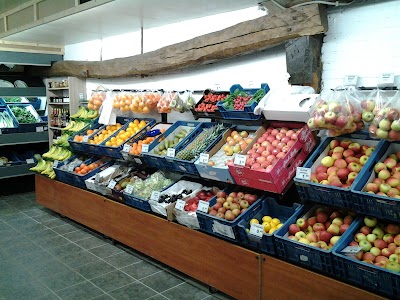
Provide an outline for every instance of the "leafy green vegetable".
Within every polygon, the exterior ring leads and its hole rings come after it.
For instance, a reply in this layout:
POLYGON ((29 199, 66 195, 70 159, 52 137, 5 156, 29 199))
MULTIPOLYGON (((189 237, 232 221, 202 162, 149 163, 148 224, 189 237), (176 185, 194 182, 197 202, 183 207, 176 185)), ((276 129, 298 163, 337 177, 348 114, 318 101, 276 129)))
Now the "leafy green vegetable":
POLYGON ((30 123, 36 123, 37 121, 30 111, 23 107, 15 106, 10 107, 10 108, 19 123, 25 124, 30 123))
POLYGON ((252 97, 248 102, 247 105, 251 105, 251 104, 256 102, 257 104, 265 95, 265 91, 263 89, 259 89, 252 97))

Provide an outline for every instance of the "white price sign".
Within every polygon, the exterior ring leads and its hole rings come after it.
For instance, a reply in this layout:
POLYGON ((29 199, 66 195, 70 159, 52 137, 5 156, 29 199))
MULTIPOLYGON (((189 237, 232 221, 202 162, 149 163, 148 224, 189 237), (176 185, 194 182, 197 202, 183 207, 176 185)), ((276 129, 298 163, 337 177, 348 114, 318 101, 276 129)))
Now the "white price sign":
POLYGON ((379 75, 378 84, 379 85, 393 86, 394 84, 395 78, 395 74, 393 73, 382 73, 379 75))
POLYGON ((173 158, 175 157, 175 149, 173 148, 168 148, 167 151, 167 155, 165 156, 173 158))
POLYGON ((30 164, 34 163, 34 159, 30 158, 31 159, 26 159, 27 164, 30 164))
POLYGON ((82 100, 84 99, 84 94, 83 93, 79 93, 79 99, 82 100))
POLYGON ((0 128, 0 136, 2 134, 2 130, 0 128))
POLYGON ((84 143, 88 142, 88 138, 89 138, 86 134, 83 138, 83 142, 86 142, 84 143))
POLYGON ((0 166, 3 166, 4 165, 4 161, 2 160, 0 160, 0 166))
POLYGON ((346 255, 354 255, 358 253, 358 252, 362 250, 362 248, 358 246, 348 246, 344 248, 341 252, 346 255))
POLYGON ((175 209, 181 211, 183 211, 185 206, 186 202, 180 199, 178 200, 177 201, 175 205, 175 209))
POLYGON ((310 180, 311 178, 311 170, 310 168, 298 167, 297 166, 296 173, 296 177, 297 179, 310 180))
POLYGON ((199 162, 203 164, 208 164, 209 160, 209 154, 203 153, 201 153, 199 158, 199 162))
POLYGON ((358 81, 358 76, 356 75, 346 75, 344 79, 344 85, 349 86, 356 86, 358 81))
POLYGON ((134 158, 134 161, 138 164, 142 164, 142 161, 138 158, 134 158))
POLYGON ((131 146, 129 144, 125 144, 123 147, 123 152, 128 152, 129 153, 131 149, 131 146))
POLYGON ((54 168, 58 167, 59 161, 57 160, 56 159, 53 163, 53 167, 56 167, 54 168))
POLYGON ((236 154, 234 160, 234 164, 240 166, 245 166, 247 157, 248 156, 244 155, 236 154))
POLYGON ((151 193, 150 200, 157 201, 158 201, 159 198, 160 200, 160 192, 158 191, 152 191, 151 193))
POLYGON ((112 179, 112 181, 111 179, 107 187, 110 189, 114 189, 115 185, 116 187, 117 182, 116 181, 112 179))
POLYGON ((132 194, 133 190, 133 185, 129 184, 128 184, 125 189, 125 191, 124 189, 125 193, 130 194, 132 194))
POLYGON ((262 238, 264 234, 264 226, 260 224, 251 224, 250 230, 250 234, 254 235, 258 237, 262 238))
POLYGON ((231 226, 229 226, 222 224, 217 221, 214 220, 213 227, 212 225, 212 230, 216 233, 220 234, 221 235, 226 236, 232 239, 235 239, 235 235, 231 226))
POLYGON ((148 153, 149 149, 149 145, 147 144, 142 144, 142 148, 141 153, 148 153))
POLYGON ((42 126, 38 126, 40 127, 36 127, 36 132, 43 132, 44 131, 44 127, 42 126))
POLYGON ((208 213, 209 206, 209 202, 208 202, 201 200, 200 200, 198 204, 197 212, 198 211, 202 211, 200 212, 208 213))
POLYGON ((72 172, 73 171, 74 171, 75 166, 72 164, 71 163, 68 167, 68 171, 72 172))

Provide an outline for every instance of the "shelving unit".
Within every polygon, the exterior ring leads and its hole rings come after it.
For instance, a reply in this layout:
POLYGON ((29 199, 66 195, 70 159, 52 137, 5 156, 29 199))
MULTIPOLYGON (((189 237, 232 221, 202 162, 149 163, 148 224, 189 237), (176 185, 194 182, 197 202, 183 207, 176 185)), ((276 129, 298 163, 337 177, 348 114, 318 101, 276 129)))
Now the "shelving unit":
POLYGON ((46 79, 46 90, 47 104, 49 133, 49 142, 51 146, 56 132, 60 130, 61 128, 57 126, 51 126, 51 119, 50 117, 53 113, 55 109, 68 109, 70 115, 76 113, 82 101, 86 101, 86 80, 81 78, 71 77, 60 77, 56 78, 52 78, 46 79), (63 87, 51 88, 51 82, 60 82, 64 80, 68 82, 68 87, 63 87), (69 98, 68 102, 53 103, 49 100, 52 98, 69 98))

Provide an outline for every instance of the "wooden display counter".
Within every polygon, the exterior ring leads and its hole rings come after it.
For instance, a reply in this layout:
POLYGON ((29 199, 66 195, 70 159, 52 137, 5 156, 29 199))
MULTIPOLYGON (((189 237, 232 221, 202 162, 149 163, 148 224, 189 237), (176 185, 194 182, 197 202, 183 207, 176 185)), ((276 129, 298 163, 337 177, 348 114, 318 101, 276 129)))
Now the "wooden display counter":
POLYGON ((380 299, 380 297, 344 283, 290 264, 269 256, 254 252, 200 232, 110 200, 100 195, 77 188, 36 174, 36 201, 40 204, 137 250, 227 294, 238 299, 292 299, 301 298, 318 299, 322 298, 359 299, 380 299))

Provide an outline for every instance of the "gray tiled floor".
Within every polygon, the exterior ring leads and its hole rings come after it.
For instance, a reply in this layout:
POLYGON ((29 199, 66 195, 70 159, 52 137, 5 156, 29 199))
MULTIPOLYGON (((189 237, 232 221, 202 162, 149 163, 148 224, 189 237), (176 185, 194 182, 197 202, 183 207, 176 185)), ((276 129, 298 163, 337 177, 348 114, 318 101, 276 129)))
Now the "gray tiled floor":
POLYGON ((34 193, 0 197, 0 300, 16 299, 20 300, 27 299, 47 300, 58 299, 141 299, 184 299, 232 299, 222 294, 210 294, 206 286, 144 255, 122 245, 114 245, 98 233, 92 231, 66 218, 61 218, 55 213, 36 204, 34 193))

